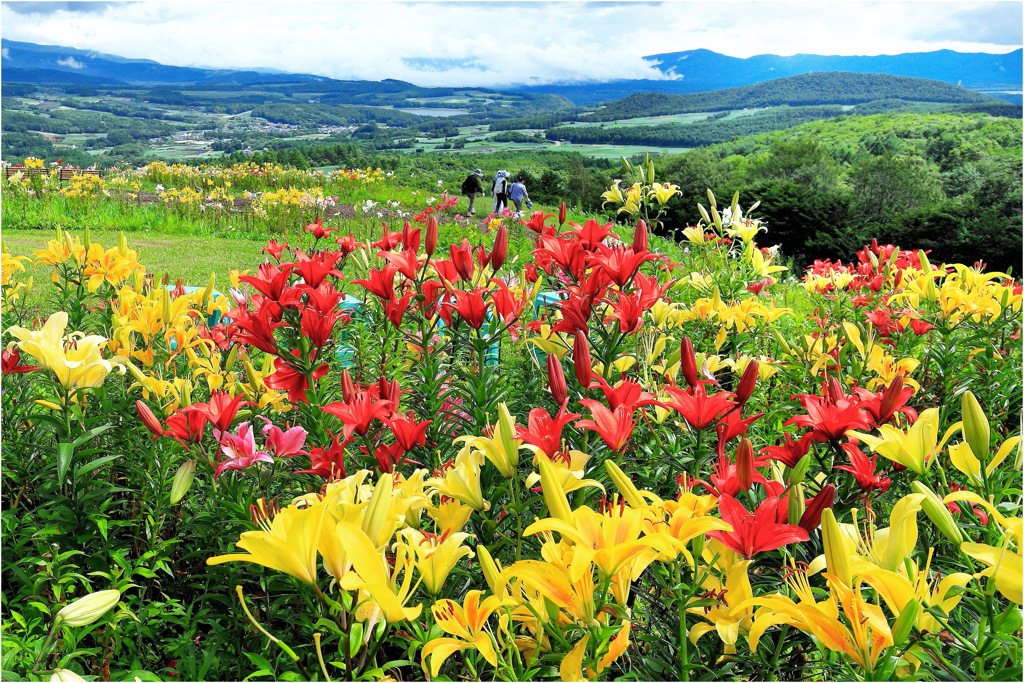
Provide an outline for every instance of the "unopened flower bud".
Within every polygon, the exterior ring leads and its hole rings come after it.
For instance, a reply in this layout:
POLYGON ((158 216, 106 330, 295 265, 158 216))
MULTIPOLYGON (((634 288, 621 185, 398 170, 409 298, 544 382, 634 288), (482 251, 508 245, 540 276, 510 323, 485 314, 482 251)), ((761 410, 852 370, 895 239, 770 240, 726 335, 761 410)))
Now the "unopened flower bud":
POLYGON ((963 435, 975 456, 983 461, 987 461, 990 447, 990 424, 978 401, 971 391, 966 391, 962 396, 961 404, 963 424, 963 435))
POLYGON ((891 630, 894 645, 898 647, 906 641, 910 634, 912 627, 915 625, 917 617, 920 611, 920 602, 916 599, 910 599, 902 608, 898 617, 891 630))
POLYGON ((567 384, 563 368, 558 358, 555 354, 549 354, 547 360, 547 366, 549 383, 549 387, 556 403, 560 405, 567 400, 568 396, 567 384))
POLYGON ((393 491, 393 476, 389 474, 383 474, 376 484, 364 514, 362 529, 375 545, 381 545, 379 537, 384 529, 389 516, 390 505, 393 491))
POLYGON ((789 473, 788 482, 789 485, 793 485, 801 483, 804 479, 811 463, 811 458, 810 454, 806 454, 799 460, 789 473))
POLYGON ((742 438, 737 449, 736 460, 736 474, 740 491, 747 491, 753 485, 754 469, 754 453, 752 444, 750 440, 746 438, 742 438))
POLYGON ((831 484, 826 484, 810 502, 806 504, 806 509, 799 518, 798 525, 810 533, 820 525, 823 511, 832 507, 834 501, 836 490, 835 486, 831 484))
POLYGON ((929 487, 918 480, 911 483, 912 492, 923 495, 921 502, 921 508, 929 519, 946 538, 957 546, 965 540, 950 511, 947 507, 929 487))
POLYGON ((897 375, 886 389, 880 401, 879 414, 879 423, 884 424, 890 420, 894 412, 904 385, 903 375, 897 375))
POLYGON ((646 224, 643 219, 638 219, 633 238, 632 251, 636 254, 647 251, 648 247, 648 233, 646 224))
POLYGON ((786 497, 787 501, 787 520, 790 525, 796 525, 801 519, 805 512, 804 489, 801 483, 792 487, 788 496, 786 497))
POLYGON ((847 546, 842 536, 842 532, 831 508, 827 508, 823 512, 821 518, 821 524, 824 553, 828 570, 847 586, 851 584, 852 574, 847 546))
POLYGON ((500 270, 506 258, 508 247, 508 232, 503 222, 499 227, 496 234, 493 247, 490 258, 491 265, 494 271, 500 270))
POLYGON ((736 398, 738 405, 742 407, 750 397, 757 381, 759 368, 758 361, 750 359, 742 375, 736 391, 736 398))
POLYGON ((840 382, 837 377, 829 377, 827 383, 827 391, 830 402, 836 404, 846 396, 840 382))
POLYGON ((347 369, 342 371, 342 380, 341 382, 343 401, 347 403, 351 402, 355 396, 355 388, 354 383, 348 370, 347 369))
POLYGON ((697 387, 697 370, 696 361, 692 344, 689 337, 685 337, 682 342, 681 349, 680 363, 681 371, 685 380, 690 387, 697 387))
POLYGON ((558 217, 559 225, 560 226, 564 224, 566 220, 566 215, 567 211, 565 202, 563 201, 560 205, 558 213, 558 217))
POLYGON ((113 589, 91 593, 71 603, 60 610, 55 617, 57 623, 62 623, 69 626, 83 626, 88 625, 96 621, 120 600, 120 591, 113 589))
POLYGON ((146 428, 156 436, 163 436, 164 432, 163 428, 160 422, 145 402, 141 400, 137 400, 135 404, 137 414, 146 428))
POLYGON ((179 467, 173 479, 169 501, 171 505, 177 504, 189 490, 193 482, 195 473, 196 465, 194 460, 189 460, 179 467))
POLYGON ((592 381, 592 361, 588 341, 586 335, 582 330, 575 333, 573 352, 574 371, 577 379, 581 386, 585 388, 590 388, 592 381))
POLYGON ((424 243, 425 250, 428 256, 432 256, 436 249, 438 237, 438 225, 436 217, 432 215, 427 218, 426 225, 426 233, 424 243))
POLYGON ((49 680, 52 683, 72 683, 83 682, 86 680, 72 670, 68 669, 59 668, 54 670, 49 680))

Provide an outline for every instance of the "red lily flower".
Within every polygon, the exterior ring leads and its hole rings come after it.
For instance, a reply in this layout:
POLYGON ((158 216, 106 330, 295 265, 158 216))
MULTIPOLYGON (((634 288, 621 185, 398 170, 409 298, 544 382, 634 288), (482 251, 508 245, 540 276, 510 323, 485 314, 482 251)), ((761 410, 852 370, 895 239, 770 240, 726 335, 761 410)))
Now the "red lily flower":
POLYGON ((303 284, 299 284, 294 287, 282 297, 282 304, 285 300, 289 300, 293 291, 297 297, 294 304, 294 308, 312 308, 322 313, 337 311, 342 295, 330 281, 324 281, 319 287, 313 288, 303 284), (300 298, 306 296, 305 300, 300 298))
POLYGON ((629 247, 624 246, 616 247, 608 247, 602 244, 598 248, 599 253, 588 256, 588 262, 599 268, 616 284, 622 289, 630 283, 640 266, 646 261, 657 258, 648 251, 636 253, 629 247))
POLYGON ((316 289, 329 274, 343 280, 343 275, 333 267, 342 255, 336 252, 320 252, 310 257, 300 251, 295 251, 298 260, 293 267, 293 271, 300 275, 307 285, 316 289))
POLYGON ((665 387, 666 391, 674 398, 664 405, 677 411, 693 429, 701 430, 706 428, 721 417, 725 411, 733 408, 735 404, 731 400, 734 395, 730 392, 723 391, 708 396, 704 386, 708 380, 700 380, 696 386, 685 390, 672 386, 665 387))
POLYGON ((858 486, 862 492, 867 493, 877 489, 883 492, 887 491, 891 484, 890 478, 884 476, 886 472, 876 474, 875 471, 878 455, 874 454, 870 460, 857 446, 850 443, 843 443, 842 447, 849 457, 851 466, 842 465, 836 466, 835 469, 848 472, 853 475, 858 486))
POLYGON ((506 324, 510 323, 519 317, 523 310, 527 302, 525 289, 523 297, 517 299, 504 281, 499 279, 494 278, 489 281, 497 285, 499 289, 490 291, 491 301, 494 306, 494 310, 506 324))
POLYGON ((805 501, 805 510, 800 519, 797 525, 807 531, 808 533, 819 527, 822 514, 825 509, 832 508, 836 491, 836 487, 831 484, 825 484, 814 498, 805 501))
POLYGON ((479 288, 470 292, 466 292, 459 290, 454 291, 456 302, 453 307, 472 329, 480 329, 485 321, 487 312, 490 307, 491 303, 486 301, 482 295, 486 290, 479 288))
POLYGON ((25 365, 20 364, 20 349, 15 346, 9 351, 5 348, 0 354, 2 357, 2 375, 26 373, 41 369, 41 367, 25 365))
POLYGON ((369 280, 352 280, 353 284, 357 284, 363 286, 371 293, 386 301, 393 299, 395 295, 394 288, 394 276, 398 269, 395 265, 389 264, 380 270, 374 269, 369 272, 369 280))
POLYGON ((208 421, 206 416, 203 412, 179 410, 167 418, 166 423, 167 430, 162 433, 172 437, 184 446, 186 450, 190 450, 189 445, 202 442, 205 426, 208 421))
POLYGON ((921 319, 913 319, 908 323, 914 333, 919 336, 923 335, 935 327, 931 324, 921 319))
POLYGON ((404 247, 405 251, 411 251, 414 253, 418 252, 421 239, 421 229, 418 227, 413 227, 409 221, 405 221, 401 235, 401 241, 404 247))
POLYGON ((249 345, 260 350, 273 355, 278 355, 279 351, 274 335, 273 330, 286 324, 280 321, 280 306, 270 300, 265 300, 256 314, 242 309, 233 309, 232 314, 234 320, 230 327, 230 338, 236 342, 249 345), (272 309, 278 313, 278 321, 274 322, 272 315, 267 314, 267 309, 272 309))
POLYGON ((475 268, 472 255, 472 249, 467 238, 463 238, 461 246, 457 247, 453 244, 450 245, 450 255, 451 261, 456 271, 461 279, 468 280, 472 279, 475 268))
POLYGON ((579 402, 590 410, 593 419, 582 420, 576 423, 576 428, 592 430, 599 434, 611 450, 620 451, 626 446, 632 434, 634 427, 634 414, 633 409, 621 404, 611 411, 600 402, 592 399, 584 399, 579 402))
MULTIPOLYGON (((975 506, 971 506, 971 509, 978 518, 982 526, 987 526, 988 522, 988 515, 986 511, 981 508, 975 506)), ((946 504, 951 514, 959 514, 961 511, 960 507, 957 502, 950 502, 946 504)), ((950 488, 951 492, 965 490, 965 487, 955 483, 951 483, 950 488)))
POLYGON ((287 242, 284 244, 279 244, 275 238, 267 243, 267 246, 262 251, 262 253, 267 253, 272 256, 275 260, 280 261, 281 255, 284 249, 289 249, 287 242))
POLYGON ((417 422, 411 410, 407 416, 399 414, 395 417, 384 421, 393 432, 403 451, 408 451, 417 446, 424 446, 426 428, 433 422, 430 420, 417 422))
POLYGON ((750 425, 755 421, 765 415, 763 412, 755 414, 747 418, 742 418, 740 409, 737 409, 728 411, 720 418, 715 427, 718 440, 718 453, 722 453, 726 444, 733 439, 739 437, 744 437, 750 425))
POLYGON ((335 242, 339 247, 339 252, 343 257, 366 245, 356 241, 354 235, 350 234, 345 236, 336 238, 335 242))
POLYGON ((318 349, 322 347, 329 341, 335 325, 341 314, 336 310, 323 314, 312 307, 303 308, 300 328, 303 335, 318 349))
POLYGON ((418 271, 424 261, 417 259, 417 253, 410 249, 404 251, 399 253, 381 251, 379 255, 387 260, 396 267, 398 271, 410 279, 415 279, 418 271))
POLYGON ((580 414, 566 412, 568 398, 562 402, 557 415, 553 419, 546 410, 538 407, 531 410, 529 414, 527 427, 517 426, 516 439, 534 445, 551 458, 561 449, 561 434, 564 426, 568 423, 581 417, 580 414))
POLYGON ((338 227, 333 227, 325 228, 323 222, 322 218, 317 218, 315 222, 304 226, 304 229, 311 234, 318 240, 326 237, 329 233, 337 231, 338 227))
POLYGON ((215 438, 220 439, 219 433, 227 432, 235 418, 240 407, 244 405, 255 405, 251 402, 243 400, 245 395, 241 394, 233 398, 227 392, 214 392, 208 403, 197 403, 183 409, 182 412, 198 412, 203 414, 213 426, 215 431, 215 438))
MULTIPOLYGON (((306 390, 310 388, 307 376, 282 358, 278 357, 274 360, 275 372, 264 379, 266 386, 273 389, 288 392, 288 400, 294 403, 300 402, 307 403, 306 390)), ((328 364, 322 364, 312 372, 313 380, 318 380, 328 372, 328 364)), ((296 349, 290 353, 296 357, 300 356, 300 351, 296 349)))
POLYGON ((269 263, 264 263, 257 267, 257 276, 240 276, 238 281, 251 284, 255 289, 268 298, 274 301, 278 301, 282 293, 288 286, 292 267, 291 263, 284 264, 280 267, 269 263))
POLYGON ((888 422, 898 413, 902 413, 908 417, 910 422, 916 421, 918 417, 917 411, 912 408, 906 406, 906 402, 913 396, 914 391, 911 386, 904 386, 903 375, 898 375, 886 389, 876 392, 861 388, 856 388, 855 392, 861 400, 860 407, 868 411, 875 425, 879 426, 888 422))
MULTIPOLYGON (((398 442, 390 445, 378 445, 375 449, 373 454, 380 472, 386 474, 390 474, 394 472, 395 464, 399 465, 406 461, 404 456, 405 452, 398 442)), ((365 445, 360 448, 364 455, 368 455, 365 445)))
POLYGON ((612 387, 600 375, 594 375, 592 387, 595 383, 605 396, 605 401, 612 411, 622 405, 632 411, 639 407, 650 405, 661 405, 666 408, 652 393, 644 391, 638 383, 630 379, 623 379, 617 386, 612 387))
POLYGON ((539 241, 541 246, 531 252, 537 257, 538 265, 543 265, 545 258, 553 261, 564 271, 577 279, 581 277, 585 269, 586 253, 583 243, 566 236, 541 235, 539 241))
POLYGON ((675 279, 668 281, 664 286, 658 283, 657 277, 653 276, 647 276, 641 273, 637 273, 633 279, 633 284, 638 290, 640 307, 645 311, 650 309, 665 293, 675 281, 675 279))
POLYGON ((714 531, 708 533, 708 537, 716 539, 748 560, 758 553, 776 549, 790 543, 807 541, 809 537, 807 531, 799 526, 777 523, 777 512, 780 501, 778 497, 770 497, 763 501, 753 513, 748 512, 734 497, 724 493, 719 499, 719 506, 722 520, 734 527, 732 532, 714 531))
POLYGON ((861 406, 859 400, 854 400, 842 395, 840 389, 839 396, 833 397, 831 390, 825 398, 813 395, 796 395, 807 414, 794 417, 786 421, 785 425, 795 424, 810 429, 813 440, 819 442, 832 440, 838 441, 850 430, 860 429, 865 430, 870 429, 870 416, 861 406))
POLYGON ((529 229, 539 234, 555 234, 555 227, 545 225, 546 219, 554 216, 554 214, 545 214, 539 210, 532 213, 530 221, 517 221, 524 225, 529 229))
POLYGON ((410 293, 398 299, 386 300, 386 314, 388 318, 396 328, 401 328, 402 320, 404 314, 408 307, 414 294, 410 293))
POLYGON ((401 242, 402 234, 399 232, 389 233, 386 223, 382 223, 383 234, 381 239, 371 244, 371 247, 377 248, 384 251, 391 251, 401 242))
POLYGON ((576 229, 567 234, 576 235, 585 249, 592 252, 597 250, 599 245, 603 245, 603 242, 609 235, 617 239, 618 235, 610 231, 614 227, 614 223, 599 224, 596 220, 588 220, 581 226, 573 221, 568 224, 576 229))
POLYGON ((798 441, 793 441, 792 437, 789 433, 785 433, 785 443, 781 445, 763 448, 760 452, 765 455, 769 459, 780 461, 789 468, 794 468, 798 463, 807 453, 812 442, 811 433, 805 433, 798 441))
POLYGON ((627 295, 619 291, 618 301, 612 305, 613 313, 611 317, 619 321, 619 331, 624 334, 629 335, 633 334, 639 330, 642 324, 643 309, 641 308, 638 293, 627 295))
POLYGON ((589 319, 593 310, 591 297, 573 294, 567 299, 558 303, 557 306, 562 315, 562 320, 552 327, 552 332, 564 332, 574 335, 579 331, 586 332, 589 328, 589 319))
POLYGON ((339 443, 339 438, 328 430, 328 434, 333 438, 330 446, 312 448, 310 452, 311 465, 310 469, 296 471, 295 473, 306 473, 318 475, 329 481, 333 479, 341 479, 347 476, 344 463, 344 446, 348 444, 351 439, 346 439, 344 443, 339 443))
MULTIPOLYGON (((731 463, 729 458, 725 455, 723 451, 719 451, 715 470, 709 477, 710 483, 698 479, 693 484, 701 484, 710 492, 717 497, 724 495, 734 496, 738 494, 742 487, 739 479, 737 463, 731 463)), ((751 476, 751 484, 758 483, 765 487, 770 496, 772 492, 770 487, 773 482, 766 479, 757 469, 767 464, 761 457, 756 457, 750 464, 752 469, 751 476)))
POLYGON ((373 419, 385 420, 391 415, 394 407, 393 401, 387 400, 377 400, 367 391, 359 391, 350 402, 335 402, 322 407, 323 411, 336 416, 344 422, 343 434, 345 439, 349 439, 353 432, 361 436, 365 436, 373 419))

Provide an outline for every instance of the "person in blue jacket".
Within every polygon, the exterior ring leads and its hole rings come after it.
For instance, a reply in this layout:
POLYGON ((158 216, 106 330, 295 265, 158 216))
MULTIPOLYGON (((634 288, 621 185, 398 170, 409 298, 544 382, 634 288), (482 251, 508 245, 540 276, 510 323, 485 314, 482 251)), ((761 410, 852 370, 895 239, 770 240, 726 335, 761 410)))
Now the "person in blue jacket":
POLYGON ((521 174, 512 185, 507 197, 512 201, 516 208, 517 216, 522 216, 522 207, 524 202, 529 202, 529 196, 525 185, 523 176, 521 174))

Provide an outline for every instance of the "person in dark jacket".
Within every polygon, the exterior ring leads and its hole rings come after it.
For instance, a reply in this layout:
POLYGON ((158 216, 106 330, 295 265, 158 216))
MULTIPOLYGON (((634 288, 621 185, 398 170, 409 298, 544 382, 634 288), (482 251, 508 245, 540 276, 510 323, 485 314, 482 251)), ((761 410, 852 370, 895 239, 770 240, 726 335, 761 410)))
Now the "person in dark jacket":
POLYGON ((484 189, 480 180, 483 175, 483 170, 478 168, 466 178, 462 185, 461 190, 462 194, 466 195, 469 201, 467 215, 474 216, 474 204, 476 196, 484 194, 484 189))

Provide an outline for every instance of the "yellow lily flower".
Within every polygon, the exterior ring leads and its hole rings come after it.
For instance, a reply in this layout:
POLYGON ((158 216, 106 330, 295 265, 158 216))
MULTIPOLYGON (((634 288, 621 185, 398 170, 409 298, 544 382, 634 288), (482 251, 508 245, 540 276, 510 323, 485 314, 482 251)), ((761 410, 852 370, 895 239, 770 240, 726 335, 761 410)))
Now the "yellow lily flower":
POLYGON ((345 590, 360 590, 367 594, 389 624, 405 620, 417 619, 422 610, 422 604, 410 608, 405 606, 411 591, 411 567, 397 562, 393 575, 371 539, 362 529, 349 522, 339 522, 336 526, 336 531, 352 563, 352 569, 341 578, 340 585, 345 590), (398 583, 398 575, 404 571, 404 577, 400 587, 398 583))
POLYGON ((962 424, 958 422, 948 429, 942 439, 938 442, 938 408, 932 408, 922 412, 916 422, 905 432, 889 425, 882 425, 879 429, 881 437, 854 431, 849 432, 849 436, 862 440, 875 452, 908 468, 918 474, 924 474, 934 461, 936 455, 944 446, 953 433, 960 429, 962 424))
POLYGON ((1022 575, 1024 575, 1024 556, 1009 549, 1005 543, 1003 547, 999 548, 984 544, 964 542, 960 547, 961 551, 976 560, 984 564, 988 567, 976 576, 993 576, 996 589, 1005 597, 1018 605, 1024 604, 1024 589, 1022 589, 1022 575))
POLYGON ((427 534, 415 529, 404 529, 398 533, 405 543, 398 543, 396 550, 396 566, 405 561, 408 556, 412 558, 423 584, 432 596, 438 596, 448 575, 460 559, 472 555, 472 550, 463 544, 464 539, 471 537, 466 533, 444 533, 439 536, 432 534, 427 534))
POLYGON ((457 637, 453 638, 436 638, 427 643, 423 648, 421 656, 424 663, 430 658, 431 677, 437 677, 441 667, 446 659, 456 652, 468 649, 476 649, 490 665, 497 666, 497 658, 495 649, 496 641, 486 628, 487 619, 500 607, 516 604, 513 600, 492 595, 481 601, 482 591, 472 590, 466 596, 462 605, 446 599, 437 602, 432 608, 436 623, 447 633, 457 637))
POLYGON ((656 199, 660 205, 664 205, 674 196, 681 193, 678 186, 668 183, 663 184, 654 182, 648 192, 648 197, 656 199))
MULTIPOLYGON (((933 586, 929 576, 929 566, 934 549, 930 549, 927 562, 923 571, 915 571, 915 575, 910 578, 899 573, 878 568, 869 570, 862 574, 862 578, 879 593, 895 617, 899 617, 908 602, 915 599, 922 607, 929 606, 937 607, 947 614, 960 602, 961 594, 947 596, 954 586, 964 587, 972 579, 971 575, 964 573, 952 573, 943 577, 937 585, 933 586)), ((915 622, 918 629, 937 633, 943 628, 935 618, 922 609, 917 614, 915 622)))
POLYGON ((469 443, 457 455, 453 466, 446 470, 442 476, 436 476, 426 481, 433 491, 447 497, 456 499, 468 505, 478 512, 489 509, 491 503, 484 499, 480 480, 480 469, 486 457, 479 451, 474 451, 469 443))
POLYGON ((316 584, 317 564, 317 547, 326 508, 323 504, 304 508, 288 506, 269 519, 265 515, 258 518, 261 530, 243 532, 236 545, 249 554, 232 554, 216 556, 207 560, 207 565, 216 565, 234 561, 251 562, 289 574, 307 583, 316 584))
POLYGON ((607 203, 622 204, 626 203, 620 188, 621 180, 617 178, 614 182, 612 187, 606 192, 602 193, 601 197, 605 200, 602 204, 602 209, 607 203))

